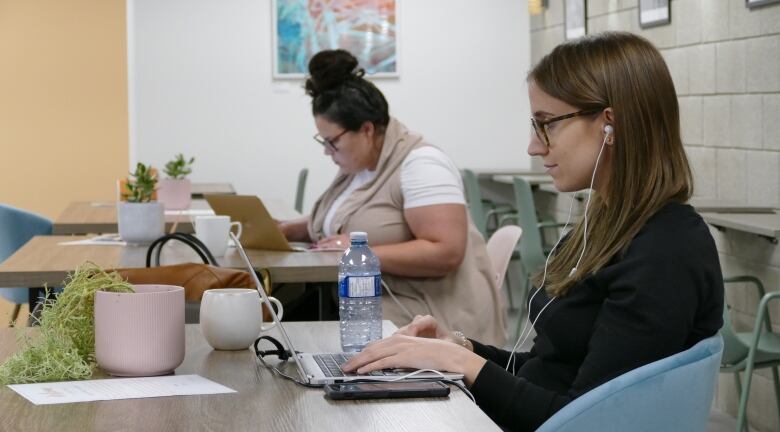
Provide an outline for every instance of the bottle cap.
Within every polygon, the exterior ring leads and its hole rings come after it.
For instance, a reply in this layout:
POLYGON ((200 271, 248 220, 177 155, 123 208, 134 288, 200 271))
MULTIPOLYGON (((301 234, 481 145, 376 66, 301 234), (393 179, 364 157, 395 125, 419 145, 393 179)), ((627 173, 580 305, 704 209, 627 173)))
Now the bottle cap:
POLYGON ((350 232, 350 241, 353 242, 367 242, 367 233, 365 232, 361 232, 358 231, 354 232, 350 232))

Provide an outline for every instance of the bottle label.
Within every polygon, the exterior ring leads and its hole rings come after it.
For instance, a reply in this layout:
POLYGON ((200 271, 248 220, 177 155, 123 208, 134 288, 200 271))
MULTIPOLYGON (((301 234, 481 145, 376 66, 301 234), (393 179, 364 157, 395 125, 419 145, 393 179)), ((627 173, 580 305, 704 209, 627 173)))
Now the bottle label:
POLYGON ((339 284, 339 296, 353 298, 381 296, 381 275, 376 275, 374 276, 347 276, 342 279, 339 284))

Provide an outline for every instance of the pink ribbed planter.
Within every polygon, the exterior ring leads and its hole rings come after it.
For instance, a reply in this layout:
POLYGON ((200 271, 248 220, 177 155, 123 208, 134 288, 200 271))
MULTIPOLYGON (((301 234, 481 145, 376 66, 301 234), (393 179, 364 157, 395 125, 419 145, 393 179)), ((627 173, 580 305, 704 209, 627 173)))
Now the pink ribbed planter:
POLYGON ((190 208, 191 198, 191 183, 189 179, 161 179, 159 183, 157 191, 158 201, 162 202, 167 210, 181 210, 190 208))
POLYGON ((184 322, 185 299, 183 287, 164 285, 134 285, 135 293, 117 293, 98 290, 95 295, 95 349, 98 366, 111 375, 122 376, 151 376, 169 374, 183 362, 185 351, 185 327, 184 322))

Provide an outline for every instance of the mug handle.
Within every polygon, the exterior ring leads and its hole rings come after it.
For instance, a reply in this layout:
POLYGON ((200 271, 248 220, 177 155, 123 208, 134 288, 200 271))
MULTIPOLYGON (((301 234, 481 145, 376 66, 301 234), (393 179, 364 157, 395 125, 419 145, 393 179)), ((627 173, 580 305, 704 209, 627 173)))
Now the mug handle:
MULTIPOLYGON (((283 317, 283 307, 281 302, 276 298, 271 296, 267 296, 270 302, 276 304, 276 312, 279 319, 281 321, 283 317)), ((276 322, 272 322, 267 326, 261 325, 261 331, 267 331, 273 328, 276 324, 276 322)))
POLYGON ((241 222, 237 221, 235 221, 230 223, 231 230, 234 225, 236 228, 236 238, 240 239, 242 234, 242 226, 241 222))

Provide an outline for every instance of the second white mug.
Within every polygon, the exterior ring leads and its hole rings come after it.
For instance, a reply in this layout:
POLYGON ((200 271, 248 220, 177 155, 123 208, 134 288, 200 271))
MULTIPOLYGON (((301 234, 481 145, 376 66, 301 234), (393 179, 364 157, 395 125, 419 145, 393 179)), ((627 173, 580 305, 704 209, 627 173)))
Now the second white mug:
POLYGON ((236 226, 236 235, 239 239, 243 230, 240 222, 231 222, 229 216, 216 215, 212 216, 198 216, 195 220, 195 236, 202 241, 215 257, 223 257, 228 247, 229 233, 232 227, 236 226))

